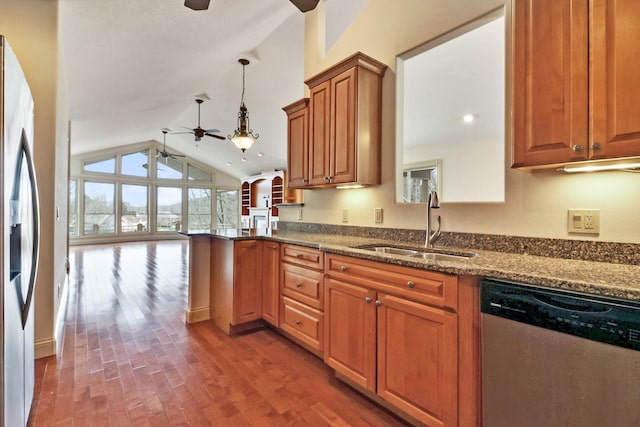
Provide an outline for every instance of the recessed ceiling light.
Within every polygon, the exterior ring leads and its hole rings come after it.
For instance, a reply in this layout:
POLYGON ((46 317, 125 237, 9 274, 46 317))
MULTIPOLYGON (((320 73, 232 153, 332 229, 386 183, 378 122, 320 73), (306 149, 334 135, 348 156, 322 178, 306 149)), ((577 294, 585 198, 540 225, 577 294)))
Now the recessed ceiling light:
POLYGON ((243 156, 241 159, 241 161, 246 162, 247 160, 247 158, 243 156))
POLYGON ((465 114, 463 117, 463 121, 466 123, 470 123, 474 121, 475 120, 475 116, 472 114, 465 114))
POLYGON ((227 165, 230 166, 233 164, 231 162, 227 162, 227 165))
POLYGON ((259 152, 256 154, 260 157, 264 156, 264 153, 263 152, 259 152))

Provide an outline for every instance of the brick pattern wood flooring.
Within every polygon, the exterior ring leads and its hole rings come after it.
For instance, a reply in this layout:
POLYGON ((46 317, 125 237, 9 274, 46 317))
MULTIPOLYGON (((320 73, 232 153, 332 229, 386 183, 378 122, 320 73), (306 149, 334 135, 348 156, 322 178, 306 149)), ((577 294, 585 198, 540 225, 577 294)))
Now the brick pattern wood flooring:
POLYGON ((321 360, 269 329, 231 338, 225 335, 209 321, 188 325, 184 322, 187 303, 188 261, 188 244, 184 241, 165 241, 72 247, 70 253, 69 295, 65 314, 64 337, 57 356, 37 360, 35 396, 29 426, 332 426, 400 426, 405 424, 335 379, 321 360))

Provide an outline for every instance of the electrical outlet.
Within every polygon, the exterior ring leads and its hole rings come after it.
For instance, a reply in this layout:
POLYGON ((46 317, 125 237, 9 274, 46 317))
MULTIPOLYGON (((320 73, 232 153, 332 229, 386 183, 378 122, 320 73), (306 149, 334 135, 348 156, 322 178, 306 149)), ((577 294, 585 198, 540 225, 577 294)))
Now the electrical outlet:
POLYGON ((596 209, 586 210, 576 210, 572 209, 568 211, 568 222, 567 229, 569 233, 592 234, 599 234, 600 220, 600 210, 596 209))
POLYGON ((302 208, 298 208, 297 211, 297 213, 296 217, 298 221, 302 220, 303 213, 301 212, 303 212, 302 208))
POLYGON ((342 209, 342 223, 348 223, 349 219, 349 216, 348 209, 342 209))
POLYGON ((383 222, 383 209, 381 208, 374 208, 374 222, 378 224, 383 222))

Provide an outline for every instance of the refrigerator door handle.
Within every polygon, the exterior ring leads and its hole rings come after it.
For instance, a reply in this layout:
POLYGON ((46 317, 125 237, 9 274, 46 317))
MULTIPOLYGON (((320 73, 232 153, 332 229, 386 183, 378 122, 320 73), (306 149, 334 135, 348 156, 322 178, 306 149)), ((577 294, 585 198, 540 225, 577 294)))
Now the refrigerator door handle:
MULTIPOLYGON (((31 257, 31 263, 30 274, 26 298, 22 307, 22 327, 25 328, 27 321, 34 294, 37 271, 39 255, 39 234, 40 230, 39 217, 39 202, 35 169, 28 138, 24 129, 22 132, 19 160, 21 166, 23 157, 26 163, 31 192, 31 195, 24 195, 24 197, 30 197, 33 211, 32 219, 33 223, 33 243, 31 257)), ((20 175, 24 172, 20 166, 17 170, 20 175)), ((18 176, 16 180, 20 181, 22 177, 18 176)))

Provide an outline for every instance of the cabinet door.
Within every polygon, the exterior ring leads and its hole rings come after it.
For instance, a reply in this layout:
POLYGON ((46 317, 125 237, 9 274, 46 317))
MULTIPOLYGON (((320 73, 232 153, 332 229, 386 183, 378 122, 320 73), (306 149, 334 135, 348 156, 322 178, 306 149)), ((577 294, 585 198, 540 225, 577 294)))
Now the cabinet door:
POLYGON ((512 0, 512 58, 513 62, 511 95, 513 112, 512 119, 513 166, 518 167, 553 164, 588 159, 588 0, 512 0))
POLYGON ((262 283, 262 246, 260 241, 254 240, 234 241, 234 264, 233 297, 233 305, 232 324, 235 325, 259 319, 261 315, 262 293, 261 289, 262 283))
POLYGON ((457 372, 458 363, 457 340, 457 317, 453 313, 384 294, 377 294, 380 305, 378 309, 378 395, 403 411, 429 426, 457 426, 458 377, 457 372))
POLYGON ((609 158, 635 156, 640 155, 640 82, 638 78, 640 67, 640 2, 636 0, 620 0, 614 1, 592 0, 592 13, 590 25, 591 49, 591 92, 590 103, 592 111, 591 121, 592 133, 591 138, 592 158, 609 158))
POLYGON ((375 393, 376 359, 376 311, 375 300, 376 292, 362 287, 352 285, 329 278, 325 282, 325 307, 326 331, 324 357, 327 364, 357 384, 375 393))
POLYGON ((330 81, 326 81, 310 90, 309 154, 309 183, 312 185, 321 185, 329 182, 324 179, 329 176, 329 170, 330 110, 330 81))
POLYGON ((356 121, 355 117, 356 111, 356 69, 352 68, 331 79, 331 126, 329 175, 331 183, 348 183, 356 180, 356 121))
POLYGON ((279 301, 280 297, 279 292, 279 244, 274 242, 264 241, 262 249, 262 259, 263 263, 262 270, 262 319, 277 327, 279 324, 279 301))
POLYGON ((301 108, 300 106, 294 107, 295 111, 288 113, 288 188, 299 188, 308 185, 309 179, 309 117, 307 101, 303 99, 301 108))

